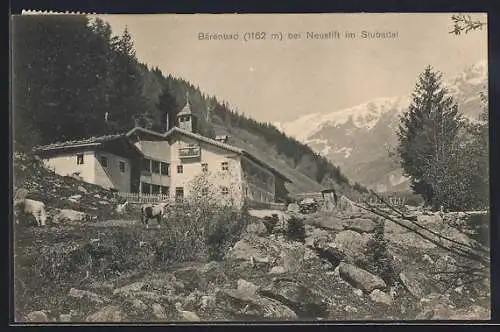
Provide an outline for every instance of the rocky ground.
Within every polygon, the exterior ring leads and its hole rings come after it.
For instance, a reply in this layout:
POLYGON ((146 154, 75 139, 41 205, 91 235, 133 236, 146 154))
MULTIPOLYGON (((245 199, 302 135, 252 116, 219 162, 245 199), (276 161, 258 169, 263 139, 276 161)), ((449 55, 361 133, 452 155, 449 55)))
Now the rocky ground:
MULTIPOLYGON (((383 243, 373 247, 378 220, 373 215, 360 213, 323 212, 302 216, 295 212, 249 211, 253 216, 246 230, 219 261, 202 257, 177 263, 159 258, 166 252, 160 250, 162 241, 170 236, 168 227, 144 229, 140 226, 134 213, 118 216, 112 211, 117 202, 113 194, 72 179, 58 177, 53 174, 34 173, 17 183, 48 205, 51 215, 46 228, 22 224, 15 227, 14 284, 16 321, 48 322, 203 321, 264 320, 384 320, 447 319, 490 319, 490 292, 488 279, 469 280, 459 273, 460 268, 471 264, 387 220, 383 233, 383 243), (291 217, 303 220, 305 241, 292 240, 286 231, 291 217), (272 213, 280 213, 285 218, 271 229, 266 226, 272 213), (382 247, 386 260, 377 260, 374 255, 382 247), (96 217, 80 219, 78 212, 96 217), (74 203, 66 198, 81 195, 74 203)), ((419 222, 461 241, 474 242, 459 226, 458 217, 449 218, 429 213, 418 213, 419 222)), ((17 168, 20 175, 30 170, 17 168)))

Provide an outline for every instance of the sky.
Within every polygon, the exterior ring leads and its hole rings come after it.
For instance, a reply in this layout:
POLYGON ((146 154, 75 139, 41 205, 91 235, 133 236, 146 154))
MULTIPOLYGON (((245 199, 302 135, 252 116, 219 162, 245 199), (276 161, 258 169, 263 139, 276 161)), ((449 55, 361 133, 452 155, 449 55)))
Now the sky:
MULTIPOLYGON (((205 93, 226 101, 235 108, 259 121, 274 122, 287 122, 309 113, 328 113, 359 104, 378 97, 392 97, 410 93, 414 88, 418 75, 428 64, 442 72, 445 78, 453 76, 479 61, 487 59, 487 29, 458 36, 449 33, 453 25, 451 13, 375 14, 337 14, 187 14, 99 15, 110 24, 114 33, 121 34, 126 25, 132 36, 139 61, 160 68, 163 73, 186 79, 205 93), (212 40, 200 39, 200 34, 238 34, 238 40, 212 40), (392 38, 362 38, 362 32, 391 32, 392 38), (307 32, 327 34, 340 37, 325 39, 307 39, 307 32), (345 38, 346 31, 356 34, 351 38, 345 38)), ((486 14, 475 14, 471 16, 486 21, 486 14)))

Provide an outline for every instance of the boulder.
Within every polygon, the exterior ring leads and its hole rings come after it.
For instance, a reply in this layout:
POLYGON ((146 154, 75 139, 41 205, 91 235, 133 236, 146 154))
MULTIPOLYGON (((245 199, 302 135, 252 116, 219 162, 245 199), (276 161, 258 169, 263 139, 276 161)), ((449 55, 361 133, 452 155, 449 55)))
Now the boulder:
POLYGON ((429 263, 427 264, 433 264, 431 265, 435 264, 434 260, 427 254, 424 254, 422 257, 422 261, 429 263))
POLYGON ((216 302, 219 307, 232 314, 237 318, 249 318, 255 320, 261 319, 264 320, 296 320, 297 316, 293 310, 277 301, 260 296, 256 294, 249 294, 237 290, 225 289, 226 290, 221 290, 216 293, 216 302))
POLYGON ((455 309, 450 308, 446 306, 439 306, 433 310, 433 314, 431 319, 436 320, 491 320, 491 310, 485 308, 477 305, 473 305, 469 308, 455 309))
POLYGON ((356 266, 349 264, 341 262, 339 265, 339 274, 341 278, 353 286, 362 290, 366 293, 371 293, 375 289, 384 289, 386 286, 385 282, 379 277, 372 274, 356 266))
POLYGON ((408 230, 393 222, 389 220, 386 220, 384 229, 385 233, 404 233, 408 232, 408 230))
POLYGON ((303 246, 296 248, 292 248, 288 250, 283 251, 281 256, 280 265, 283 266, 286 271, 294 273, 300 270, 304 262, 305 251, 303 246))
POLYGON ((216 299, 215 296, 211 295, 202 295, 200 301, 199 306, 201 310, 204 310, 208 308, 212 308, 214 307, 216 303, 216 299))
POLYGON ((59 317, 59 322, 71 322, 72 318, 71 314, 60 314, 59 317))
POLYGON ((274 266, 274 268, 273 266, 269 272, 269 274, 283 274, 287 272, 287 270, 282 266, 274 266))
POLYGON ((211 283, 222 283, 226 281, 227 277, 224 272, 222 266, 217 262, 213 261, 202 265, 195 265, 182 268, 175 271, 174 275, 177 280, 181 281, 184 286, 185 290, 190 291, 197 289, 204 289, 211 283))
POLYGON ((334 238, 335 237, 331 235, 331 233, 325 230, 310 226, 306 229, 306 237, 305 244, 308 246, 323 246, 330 242, 332 242, 334 238))
POLYGON ((325 259, 335 267, 342 261, 346 261, 346 255, 342 251, 335 247, 333 243, 329 243, 327 246, 318 246, 314 247, 314 249, 319 257, 325 259))
POLYGON ((381 303, 389 306, 392 304, 392 300, 391 296, 384 292, 378 289, 374 289, 369 295, 371 300, 377 303, 381 303))
POLYGON ((184 284, 180 281, 179 281, 173 276, 166 275, 155 279, 147 280, 145 285, 143 289, 147 291, 155 290, 164 293, 172 292, 176 292, 184 290, 184 284))
POLYGON ((399 274, 399 278, 403 286, 407 289, 409 293, 417 299, 421 299, 425 294, 424 289, 419 281, 419 277, 415 273, 408 271, 404 271, 399 274))
POLYGON ((162 320, 166 320, 168 318, 162 305, 158 304, 159 303, 154 303, 152 306, 153 315, 158 319, 162 320))
POLYGON ((267 233, 267 230, 265 226, 262 221, 257 221, 259 222, 252 223, 248 225, 246 231, 249 233, 257 234, 258 235, 262 235, 267 233))
POLYGON ((422 226, 436 224, 442 224, 443 220, 442 216, 438 213, 434 213, 430 214, 427 214, 417 215, 417 223, 422 226))
POLYGON ((298 204, 294 203, 290 203, 289 205, 288 203, 287 210, 288 212, 297 213, 301 212, 300 211, 300 208, 298 204))
POLYGON ((491 311, 483 307, 476 305, 472 305, 471 307, 458 309, 452 307, 448 304, 444 303, 436 303, 432 306, 428 305, 424 307, 420 313, 414 318, 417 320, 491 320, 491 311))
POLYGON ((166 295, 163 295, 157 292, 147 291, 138 291, 133 293, 133 296, 140 298, 144 300, 156 302, 156 301, 169 300, 170 300, 170 297, 166 295))
POLYGON ((344 308, 345 311, 351 313, 357 313, 358 311, 358 309, 352 306, 348 305, 347 304, 344 308))
POLYGON ((142 300, 138 299, 133 299, 131 302, 132 308, 136 310, 141 313, 146 311, 148 308, 148 307, 142 300))
POLYGON ((69 292, 69 296, 72 297, 80 299, 85 299, 93 303, 99 304, 108 303, 110 302, 109 299, 95 293, 89 291, 77 289, 75 288, 71 288, 69 292))
POLYGON ((30 322, 49 322, 49 319, 46 313, 42 311, 32 311, 26 315, 26 320, 30 322))
POLYGON ((276 257, 278 254, 270 245, 269 241, 259 241, 254 237, 245 237, 237 242, 228 252, 226 255, 227 259, 239 261, 253 261, 257 263, 270 264, 275 261, 276 257))
POLYGON ((353 293, 358 296, 361 297, 365 294, 363 292, 362 290, 357 288, 353 288, 353 293))
POLYGON ((125 320, 126 316, 118 305, 109 305, 88 316, 86 319, 87 322, 121 322, 125 320))
POLYGON ((371 236, 365 233, 361 234, 351 230, 346 230, 338 233, 335 237, 332 247, 336 248, 345 255, 346 259, 351 262, 362 261, 366 260, 366 254, 368 241, 370 240, 371 236))
POLYGON ((53 218, 53 222, 55 223, 68 222, 77 222, 87 220, 88 218, 87 214, 83 212, 77 211, 70 209, 62 209, 58 211, 57 211, 53 218))
POLYGON ((74 202, 79 202, 79 201, 82 197, 82 195, 80 194, 75 194, 77 195, 73 195, 69 197, 68 196, 68 200, 74 202))
POLYGON ((121 287, 113 291, 113 295, 122 295, 127 296, 131 295, 131 294, 142 290, 145 285, 145 282, 139 281, 138 282, 134 282, 130 284, 121 287))
POLYGON ((316 226, 320 228, 329 230, 336 231, 336 232, 344 230, 346 222, 340 218, 333 216, 322 216, 320 217, 312 220, 311 223, 316 226))
POLYGON ((252 283, 240 278, 237 282, 237 290, 248 294, 255 294, 259 288, 259 287, 252 283))
POLYGON ((108 281, 96 281, 89 285, 88 288, 92 290, 97 290, 103 292, 112 292, 114 289, 114 284, 108 281))
POLYGON ((437 259, 435 264, 437 272, 438 271, 450 271, 448 272, 456 271, 458 268, 456 259, 448 255, 442 255, 437 259))
POLYGON ((350 219, 344 223, 344 228, 348 230, 352 230, 357 232, 360 233, 373 233, 376 226, 376 223, 370 219, 361 218, 357 218, 355 219, 350 219))
POLYGON ((77 187, 78 191, 82 192, 82 193, 86 194, 88 193, 87 189, 86 189, 82 186, 81 185, 77 187))
POLYGON ((412 232, 406 232, 404 233, 390 233, 386 234, 386 238, 389 242, 398 246, 402 248, 408 248, 427 249, 431 249, 436 248, 436 245, 423 238, 417 234, 412 232))
POLYGON ((279 301, 293 310, 299 317, 310 318, 320 317, 325 314, 327 307, 326 299, 314 292, 309 288, 298 283, 285 280, 276 279, 270 286, 258 291, 260 295, 279 301))

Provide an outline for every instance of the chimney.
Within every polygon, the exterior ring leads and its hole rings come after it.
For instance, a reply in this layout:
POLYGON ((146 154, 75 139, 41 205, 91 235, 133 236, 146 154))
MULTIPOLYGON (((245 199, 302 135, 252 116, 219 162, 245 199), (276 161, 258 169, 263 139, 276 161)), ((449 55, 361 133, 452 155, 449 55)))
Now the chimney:
POLYGON ((140 127, 140 122, 138 117, 134 117, 134 123, 135 127, 140 127))

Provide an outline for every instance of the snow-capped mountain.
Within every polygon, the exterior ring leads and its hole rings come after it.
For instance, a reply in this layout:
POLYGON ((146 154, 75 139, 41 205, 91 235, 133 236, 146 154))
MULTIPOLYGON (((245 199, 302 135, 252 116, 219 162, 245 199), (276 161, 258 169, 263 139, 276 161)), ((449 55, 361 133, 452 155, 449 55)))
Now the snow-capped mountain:
MULTIPOLYGON (((399 123, 399 117, 411 103, 410 90, 408 95, 385 98, 377 98, 352 107, 323 114, 316 113, 306 115, 294 121, 282 124, 278 123, 274 124, 277 128, 300 141, 307 144, 317 152, 328 158, 335 164, 341 167, 342 171, 351 179, 379 191, 396 190, 405 190, 409 189, 407 178, 403 176, 402 171, 396 161, 389 158, 389 152, 393 150, 397 143, 396 130, 399 123)), ((467 117, 476 118, 482 108, 479 93, 487 91, 487 61, 480 61, 451 79, 444 78, 444 84, 458 103, 460 111, 467 117)))

